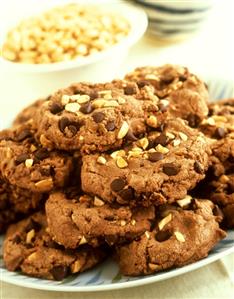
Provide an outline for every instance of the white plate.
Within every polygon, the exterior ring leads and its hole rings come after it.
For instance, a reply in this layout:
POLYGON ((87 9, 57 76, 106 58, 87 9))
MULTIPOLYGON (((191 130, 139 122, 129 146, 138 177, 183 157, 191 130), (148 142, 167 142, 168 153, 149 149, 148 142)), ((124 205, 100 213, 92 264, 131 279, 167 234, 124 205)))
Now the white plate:
MULTIPOLYGON (((122 276, 119 272, 118 266, 110 259, 99 266, 91 270, 77 276, 74 275, 67 278, 61 282, 51 281, 29 277, 18 272, 9 272, 4 268, 1 251, 0 254, 0 278, 2 281, 25 287, 47 290, 79 292, 111 290, 143 285, 171 278, 199 268, 221 258, 233 252, 234 252, 234 231, 229 230, 226 238, 217 244, 215 248, 211 251, 207 257, 197 262, 187 266, 158 273, 150 276, 132 277, 122 276)), ((211 99, 216 100, 222 98, 234 97, 234 87, 232 82, 217 79, 207 80, 209 88, 211 99)), ((0 237, 0 252, 2 249, 3 237, 0 237)))

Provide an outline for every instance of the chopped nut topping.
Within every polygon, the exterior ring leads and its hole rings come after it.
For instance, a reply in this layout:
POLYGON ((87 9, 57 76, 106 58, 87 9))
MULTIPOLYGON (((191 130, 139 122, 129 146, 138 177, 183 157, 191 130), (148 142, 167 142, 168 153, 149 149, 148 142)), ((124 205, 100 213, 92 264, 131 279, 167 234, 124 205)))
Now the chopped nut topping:
POLYGON ((111 100, 107 101, 104 105, 104 107, 115 107, 119 106, 119 103, 117 101, 113 100, 111 100))
POLYGON ((105 204, 99 197, 95 196, 94 199, 94 205, 98 207, 103 206, 105 204))
POLYGON ((104 106, 107 102, 107 101, 101 98, 100 100, 100 98, 95 100, 92 102, 92 107, 95 108, 100 108, 104 107, 104 106))
POLYGON ((190 204, 192 199, 193 198, 189 195, 186 195, 185 198, 178 200, 177 201, 177 202, 180 207, 184 207, 190 204))
POLYGON ((169 152, 169 149, 165 147, 160 144, 159 144, 154 148, 159 152, 165 154, 169 152))
POLYGON ((132 226, 136 225, 136 220, 134 219, 131 220, 131 225, 134 225, 132 226))
POLYGON ((97 159, 97 163, 104 165, 108 162, 107 161, 103 156, 99 156, 97 159))
POLYGON ((162 101, 161 99, 159 103, 163 105, 164 106, 168 106, 170 102, 168 100, 164 99, 162 99, 162 101))
POLYGON ((179 145, 180 145, 181 141, 178 139, 176 139, 172 141, 173 146, 175 147, 179 145))
POLYGON ((125 121, 124 121, 118 133, 118 134, 117 138, 120 139, 124 138, 127 134, 129 129, 129 126, 127 122, 125 121))
POLYGON ((37 252, 34 252, 28 256, 27 259, 28 261, 32 261, 37 259, 38 257, 37 256, 37 252))
POLYGON ((38 149, 37 148, 36 146, 32 144, 30 147, 30 151, 33 152, 34 152, 38 149))
POLYGON ((79 99, 78 97, 77 102, 80 104, 84 104, 88 102, 89 102, 90 98, 90 96, 88 95, 79 95, 79 99))
POLYGON ((71 100, 76 101, 80 98, 80 95, 78 94, 74 94, 76 95, 71 95, 70 98, 71 100))
POLYGON ((120 223, 121 226, 125 226, 126 225, 126 221, 125 220, 121 220, 120 223))
POLYGON ((9 160, 10 159, 12 155, 12 151, 11 148, 8 147, 6 150, 6 156, 9 160))
POLYGON ((180 242, 185 242, 185 238, 184 238, 183 234, 177 231, 174 232, 176 239, 180 242))
POLYGON ((49 179, 46 179, 36 182, 35 185, 37 188, 43 190, 41 191, 45 190, 52 189, 53 185, 53 181, 52 178, 47 178, 49 179))
POLYGON ((139 144, 144 150, 148 147, 149 143, 148 139, 145 137, 143 138, 138 141, 139 144))
POLYGON ((169 132, 167 132, 165 133, 168 138, 171 139, 175 139, 175 135, 169 132))
POLYGON ((126 102, 126 100, 124 98, 118 97, 117 100, 120 105, 127 103, 126 102))
POLYGON ((153 153, 157 151, 153 148, 152 148, 148 150, 148 153, 153 153))
POLYGON ((150 239, 150 233, 147 231, 145 231, 145 236, 148 238, 146 239, 150 239))
POLYGON ((125 168, 129 165, 128 164, 125 159, 120 156, 117 156, 116 161, 117 166, 120 168, 125 168))
POLYGON ((116 159, 118 155, 119 156, 124 157, 125 155, 125 151, 123 150, 117 150, 119 151, 115 151, 109 155, 114 159, 116 159))
POLYGON ((206 120, 203 120, 202 123, 203 124, 211 126, 215 126, 215 120, 211 117, 206 120))
POLYGON ((76 260, 71 266, 71 272, 74 273, 78 273, 80 270, 82 266, 79 260, 76 260))
POLYGON ((188 140, 188 136, 182 132, 179 132, 179 133, 180 138, 184 141, 187 141, 188 140))
POLYGON ((36 230, 32 229, 27 233, 26 237, 26 241, 27 245, 29 242, 30 244, 35 235, 35 231, 36 230))
POLYGON ((145 77, 146 80, 151 80, 160 81, 159 77, 153 74, 147 74, 145 77))
POLYGON ((146 121, 147 125, 151 126, 149 127, 157 128, 158 124, 157 119, 154 115, 151 115, 146 121))
POLYGON ((64 106, 69 103, 70 100, 70 96, 68 95, 62 95, 61 102, 64 106))
POLYGON ((65 110, 69 112, 75 113, 79 111, 80 107, 81 106, 77 103, 69 103, 65 105, 65 110))
POLYGON ((167 225, 172 219, 172 214, 168 214, 166 217, 161 220, 158 224, 159 230, 162 230, 166 224, 167 225))
POLYGON ((25 166, 28 168, 32 167, 34 161, 32 160, 34 159, 26 159, 25 162, 25 166))
POLYGON ((213 118, 215 122, 219 122, 223 123, 228 121, 226 117, 222 115, 213 115, 212 118, 213 118))
POLYGON ((86 238, 83 236, 82 237, 80 241, 79 245, 86 244, 87 242, 86 238))

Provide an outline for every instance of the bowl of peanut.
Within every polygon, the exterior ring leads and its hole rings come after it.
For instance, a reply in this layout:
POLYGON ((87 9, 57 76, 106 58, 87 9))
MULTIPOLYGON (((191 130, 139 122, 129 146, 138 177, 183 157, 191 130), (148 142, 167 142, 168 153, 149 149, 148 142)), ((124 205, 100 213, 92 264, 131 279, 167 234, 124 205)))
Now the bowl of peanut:
POLYGON ((98 5, 93 1, 82 1, 70 3, 65 2, 61 6, 61 1, 53 1, 53 4, 58 6, 44 6, 46 1, 42 1, 37 5, 41 6, 39 10, 36 14, 29 14, 20 20, 15 20, 14 27, 12 20, 7 27, 0 42, 2 50, 1 57, 1 64, 5 71, 17 77, 17 85, 34 87, 34 98, 35 96, 35 90, 39 89, 41 94, 41 85, 45 94, 55 89, 75 81, 106 81, 115 76, 129 49, 133 45, 142 37, 147 27, 147 18, 144 12, 130 4, 120 1, 109 2, 104 5, 98 5))

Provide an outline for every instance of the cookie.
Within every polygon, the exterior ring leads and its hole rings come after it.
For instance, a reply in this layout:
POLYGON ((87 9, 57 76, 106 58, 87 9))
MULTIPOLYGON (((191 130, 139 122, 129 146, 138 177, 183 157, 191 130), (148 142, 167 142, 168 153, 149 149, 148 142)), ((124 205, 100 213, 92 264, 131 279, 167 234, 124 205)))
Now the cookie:
POLYGON ((153 93, 153 87, 140 90, 134 82, 127 82, 118 80, 111 83, 96 84, 86 83, 82 83, 74 84, 65 89, 61 89, 51 96, 49 101, 46 101, 38 111, 36 118, 38 133, 38 138, 43 145, 48 148, 56 148, 64 150, 78 150, 84 153, 94 152, 97 151, 101 152, 119 147, 127 140, 131 141, 144 132, 150 127, 159 127, 166 116, 166 103, 161 102, 153 93))
POLYGON ((38 193, 33 193, 25 189, 22 189, 11 185, 5 181, 3 179, 0 174, 0 234, 6 230, 10 223, 16 222, 24 216, 39 208, 45 198, 45 195, 38 193))
POLYGON ((220 100, 216 102, 212 103, 209 104, 209 117, 203 120, 199 127, 201 131, 205 134, 210 137, 218 140, 223 138, 234 131, 234 98, 232 99, 228 99, 220 100))
POLYGON ((37 100, 22 110, 15 118, 13 122, 13 125, 17 125, 22 124, 30 120, 30 119, 34 119, 35 115, 37 111, 42 105, 46 100, 47 99, 41 99, 37 100))
POLYGON ((144 86, 153 85, 155 90, 154 93, 159 99, 166 99, 169 101, 168 112, 175 117, 179 117, 188 120, 190 126, 195 127, 207 116, 208 112, 207 102, 208 98, 208 93, 206 85, 196 76, 190 72, 187 68, 180 66, 167 64, 160 67, 143 67, 137 68, 132 72, 126 75, 124 79, 136 82, 140 88, 144 86))
POLYGON ((87 245, 85 245, 76 250, 67 250, 62 246, 57 244, 52 240, 47 231, 46 216, 42 213, 37 213, 18 223, 13 225, 8 229, 4 243, 3 251, 4 251, 3 257, 6 268, 10 271, 20 270, 25 274, 32 276, 48 279, 62 280, 70 274, 77 274, 93 267, 104 259, 107 253, 105 248, 93 248, 87 245))
POLYGON ((61 187, 65 186, 73 169, 72 158, 66 153, 62 153, 58 151, 49 151, 36 142, 34 138, 34 131, 30 123, 25 123, 25 124, 17 126, 11 129, 5 130, 0 133, 0 170, 4 179, 8 180, 12 185, 29 190, 33 192, 48 192, 55 188, 61 187))
POLYGON ((113 205, 105 204, 101 199, 96 197, 92 198, 86 195, 75 198, 68 198, 61 192, 50 195, 50 196, 46 203, 46 212, 49 230, 51 235, 56 242, 63 245, 68 248, 75 248, 82 244, 87 243, 96 246, 101 243, 106 242, 110 245, 130 241, 144 233, 145 231, 150 229, 152 223, 155 217, 155 210, 153 206, 146 208, 141 207, 133 208, 125 206, 113 205))
POLYGON ((172 119, 165 121, 162 132, 156 131, 151 131, 151 133, 135 142, 132 146, 110 153, 90 155, 83 156, 83 163, 81 173, 82 188, 85 193, 100 196, 105 202, 111 202, 116 201, 121 204, 142 204, 147 206, 151 204, 159 205, 168 202, 172 202, 185 196, 190 189, 194 188, 199 181, 204 178, 208 166, 210 151, 209 141, 203 134, 192 128, 186 125, 184 120, 180 119, 172 119))
POLYGON ((189 199, 188 197, 179 202, 178 207, 174 206, 163 206, 159 211, 155 227, 154 229, 146 233, 139 239, 125 245, 116 247, 117 257, 121 272, 125 275, 135 276, 151 274, 155 272, 175 267, 180 267, 194 262, 207 256, 209 252, 215 245, 218 242, 226 236, 225 232, 219 228, 219 223, 220 217, 214 215, 212 211, 214 208, 213 202, 206 200, 195 200, 188 206, 189 199), (184 207, 180 209, 179 205, 184 207))

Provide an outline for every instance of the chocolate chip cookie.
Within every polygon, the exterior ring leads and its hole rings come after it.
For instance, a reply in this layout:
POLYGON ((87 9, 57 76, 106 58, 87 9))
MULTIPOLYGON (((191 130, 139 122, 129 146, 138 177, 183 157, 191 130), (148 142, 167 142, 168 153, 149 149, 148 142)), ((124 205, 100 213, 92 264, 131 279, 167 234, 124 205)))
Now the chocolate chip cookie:
POLYGON ((209 251, 214 247, 217 242, 224 238, 226 234, 223 230, 219 228, 218 219, 220 222, 220 217, 214 216, 213 212, 214 206, 212 202, 207 200, 195 200, 189 204, 188 197, 178 202, 178 206, 162 206, 159 210, 155 228, 145 234, 137 240, 125 245, 116 247, 117 256, 121 272, 126 275, 136 276, 149 274, 174 267, 180 267, 194 262, 207 256, 209 251))
POLYGON ((143 67, 137 68, 132 72, 126 75, 124 79, 136 82, 139 88, 151 85, 154 87, 154 94, 159 98, 169 101, 168 111, 169 111, 171 115, 188 120, 190 126, 195 127, 207 116, 208 112, 207 102, 208 98, 208 92, 205 85, 198 77, 191 73, 185 67, 168 64, 160 67, 143 67))
POLYGON ((85 245, 76 250, 67 250, 62 246, 57 244, 52 240, 47 231, 46 217, 41 213, 37 213, 18 223, 13 225, 8 229, 4 244, 4 261, 6 268, 10 271, 20 270, 24 273, 28 275, 42 278, 58 280, 62 280, 70 274, 77 274, 93 267, 104 259, 107 253, 105 248, 93 248, 87 245, 85 245))
POLYGON ((166 115, 166 107, 169 103, 160 101, 153 93, 153 87, 139 89, 136 83, 132 82, 127 82, 118 80, 111 83, 97 84, 82 83, 74 84, 65 89, 61 89, 51 96, 49 101, 46 101, 38 111, 36 117, 39 141, 46 147, 67 150, 79 150, 83 153, 87 153, 97 151, 101 152, 119 147, 127 140, 135 140, 137 136, 145 132, 150 127, 154 128, 159 127, 166 115))
POLYGON ((15 222, 20 219, 24 216, 39 208, 40 204, 43 202, 45 195, 38 193, 33 193, 25 189, 23 189, 11 185, 3 180, 0 173, 0 233, 4 232, 8 228, 9 224, 15 222))
POLYGON ((96 246, 104 241, 111 245, 118 243, 130 241, 144 233, 145 231, 150 229, 152 223, 155 217, 155 210, 153 206, 146 208, 141 207, 133 208, 125 206, 113 205, 105 204, 100 198, 96 197, 92 198, 86 195, 71 199, 69 199, 62 193, 55 193, 51 195, 46 203, 46 214, 50 233, 54 240, 68 248, 75 248, 82 244, 87 243, 96 246))
POLYGON ((0 133, 0 170, 4 179, 8 181, 13 185, 35 192, 47 192, 55 188, 62 187, 66 185, 73 168, 72 159, 67 153, 62 153, 58 151, 49 151, 36 142, 34 136, 34 130, 33 130, 30 122, 29 122, 22 125, 16 126, 11 129, 5 130, 0 133))
POLYGON ((205 176, 205 172, 208 167, 210 151, 209 141, 203 134, 192 128, 186 125, 184 120, 180 119, 172 119, 165 121, 162 131, 152 131, 147 135, 134 143, 130 146, 111 153, 107 153, 84 156, 81 174, 82 188, 84 192, 101 197, 105 202, 111 202, 116 201, 121 204, 139 204, 148 205, 152 204, 159 205, 168 202, 172 202, 185 196, 188 190, 192 189, 205 176))

